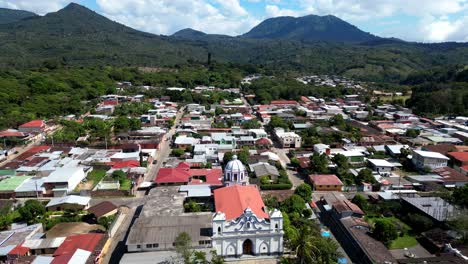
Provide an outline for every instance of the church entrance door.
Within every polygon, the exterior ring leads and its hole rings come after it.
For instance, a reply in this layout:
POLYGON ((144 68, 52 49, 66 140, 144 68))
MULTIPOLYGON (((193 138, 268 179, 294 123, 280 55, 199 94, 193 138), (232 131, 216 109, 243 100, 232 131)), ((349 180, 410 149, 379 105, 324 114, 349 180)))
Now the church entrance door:
POLYGON ((251 240, 249 239, 248 239, 244 241, 243 246, 243 254, 246 255, 253 255, 253 244, 251 240))

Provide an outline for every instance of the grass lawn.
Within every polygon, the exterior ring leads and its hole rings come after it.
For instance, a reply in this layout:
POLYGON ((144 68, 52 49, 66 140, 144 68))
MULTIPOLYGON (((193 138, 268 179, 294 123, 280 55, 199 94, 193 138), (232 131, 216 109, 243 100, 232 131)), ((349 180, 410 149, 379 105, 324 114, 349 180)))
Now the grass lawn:
POLYGON ((403 237, 398 237, 397 239, 393 240, 389 248, 390 249, 398 249, 409 248, 417 245, 418 243, 418 242, 415 237, 405 234, 403 237))
POLYGON ((131 186, 131 180, 127 179, 123 181, 122 181, 120 185, 120 190, 130 190, 131 186))
POLYGON ((380 100, 383 102, 391 102, 393 100, 398 100, 400 99, 404 101, 408 100, 411 96, 409 95, 404 95, 402 96, 384 96, 380 97, 380 100))
POLYGON ((93 188, 105 177, 106 173, 106 171, 102 170, 92 170, 87 176, 88 181, 92 181, 93 183, 93 188))

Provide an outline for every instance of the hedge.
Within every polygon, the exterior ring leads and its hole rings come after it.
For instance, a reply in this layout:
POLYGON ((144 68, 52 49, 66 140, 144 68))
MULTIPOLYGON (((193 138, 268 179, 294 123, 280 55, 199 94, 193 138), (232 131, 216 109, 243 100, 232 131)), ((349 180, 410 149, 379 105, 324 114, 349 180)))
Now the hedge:
POLYGON ((260 186, 262 190, 287 190, 292 188, 292 184, 290 183, 285 183, 281 184, 265 184, 260 186))

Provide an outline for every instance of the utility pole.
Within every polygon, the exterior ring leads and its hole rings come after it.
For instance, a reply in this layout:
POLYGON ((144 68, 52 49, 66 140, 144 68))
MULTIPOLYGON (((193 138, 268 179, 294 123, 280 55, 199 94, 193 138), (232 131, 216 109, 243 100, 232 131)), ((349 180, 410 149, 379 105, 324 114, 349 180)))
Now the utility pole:
POLYGON ((107 136, 105 136, 105 149, 107 150, 108 149, 107 140, 107 136))

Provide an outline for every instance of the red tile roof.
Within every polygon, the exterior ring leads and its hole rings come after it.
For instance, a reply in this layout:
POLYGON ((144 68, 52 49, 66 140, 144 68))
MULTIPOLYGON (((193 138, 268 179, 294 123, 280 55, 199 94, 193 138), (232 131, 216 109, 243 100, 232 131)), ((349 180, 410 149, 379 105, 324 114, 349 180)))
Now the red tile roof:
POLYGON ((113 169, 130 168, 135 167, 139 167, 140 165, 139 161, 133 160, 130 160, 126 161, 114 162, 113 166, 112 167, 113 169))
POLYGON ((226 215, 226 220, 230 220, 235 219, 244 213, 244 212, 248 207, 252 210, 254 214, 260 218, 269 218, 269 215, 265 211, 265 206, 258 190, 255 186, 244 186, 236 185, 234 186, 226 187, 214 190, 214 194, 215 206, 217 212, 222 212, 226 215))
POLYGON ((29 251, 29 248, 27 247, 23 247, 21 242, 21 244, 19 244, 9 252, 8 251, 8 255, 17 255, 22 256, 26 255, 29 251))
POLYGON ((274 105, 295 105, 299 104, 295 101, 291 100, 275 100, 271 101, 271 104, 274 105))
POLYGON ((222 171, 220 168, 206 169, 190 169, 190 165, 182 161, 176 168, 161 168, 158 173, 155 181, 157 184, 172 183, 202 184, 200 183, 215 185, 222 185, 222 171), (199 181, 203 176, 206 181, 199 181))
POLYGON ((310 175, 309 177, 312 182, 316 185, 343 185, 343 184, 339 178, 336 175, 332 174, 328 174, 324 175, 310 175))
POLYGON ((0 131, 0 137, 25 137, 26 135, 22 132, 21 132, 14 130, 3 130, 5 131, 0 131))
POLYGON ((28 127, 38 127, 40 128, 45 126, 45 122, 42 120, 33 120, 31 121, 26 123, 19 126, 19 127, 23 128, 28 127))
POLYGON ((117 206, 111 202, 109 201, 104 201, 91 207, 87 210, 88 212, 93 214, 97 217, 100 217, 113 211, 118 208, 117 207, 117 206))
POLYGON ((82 234, 78 235, 74 235, 67 237, 61 245, 57 249, 53 255, 55 257, 51 264, 60 264, 67 263, 73 255, 77 249, 80 249, 92 252, 94 251, 101 240, 105 236, 102 234, 82 234))
POLYGON ((448 152, 447 154, 455 159, 460 161, 463 162, 467 162, 468 160, 468 152, 448 152))
POLYGON ((432 171, 442 177, 442 180, 447 183, 448 182, 468 182, 468 176, 465 176, 464 174, 457 171, 456 170, 449 167, 445 167, 441 168, 437 168, 432 171))
POLYGON ((119 104, 118 101, 114 100, 105 100, 107 101, 103 101, 103 105, 114 105, 114 106, 119 104))
POLYGON ((259 139, 254 143, 257 145, 270 145, 272 144, 269 139, 265 138, 261 138, 259 139))

